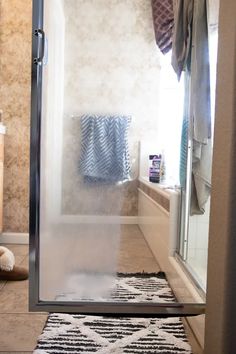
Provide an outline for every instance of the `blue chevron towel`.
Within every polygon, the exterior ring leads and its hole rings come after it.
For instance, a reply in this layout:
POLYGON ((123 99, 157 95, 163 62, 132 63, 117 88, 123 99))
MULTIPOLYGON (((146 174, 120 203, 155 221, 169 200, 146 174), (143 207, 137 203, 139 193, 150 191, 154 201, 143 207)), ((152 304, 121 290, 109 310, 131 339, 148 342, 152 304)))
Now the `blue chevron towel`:
POLYGON ((124 181, 130 178, 130 167, 128 143, 128 130, 131 120, 131 116, 117 116, 83 115, 81 118, 81 153, 79 165, 80 172, 84 176, 84 180, 88 182, 113 183, 115 182, 124 181))

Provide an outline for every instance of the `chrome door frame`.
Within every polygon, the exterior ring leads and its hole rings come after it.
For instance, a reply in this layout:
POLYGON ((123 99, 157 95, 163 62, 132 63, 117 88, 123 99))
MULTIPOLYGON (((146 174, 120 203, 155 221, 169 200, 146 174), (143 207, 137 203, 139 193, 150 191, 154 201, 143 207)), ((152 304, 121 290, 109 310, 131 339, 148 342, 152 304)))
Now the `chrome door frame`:
POLYGON ((31 117, 30 140, 30 179, 29 228, 30 239, 29 248, 29 308, 31 312, 39 302, 39 255, 40 251, 39 244, 40 230, 39 232, 40 209, 40 156, 41 134, 41 120, 42 98, 42 66, 35 59, 39 57, 39 37, 34 30, 39 29, 43 29, 43 0, 33 0, 32 29, 32 36, 31 81, 31 117))
POLYGON ((39 272, 40 250, 39 243, 40 245, 40 156, 41 134, 42 96, 43 67, 42 63, 43 55, 42 51, 44 46, 41 41, 44 39, 43 26, 43 20, 44 0, 33 0, 32 62, 32 78, 31 101, 31 129, 30 152, 30 223, 29 227, 30 231, 29 266, 30 270, 29 275, 29 310, 34 311, 59 312, 114 316, 147 317, 176 317, 195 316, 205 313, 205 303, 173 303, 169 304, 165 303, 142 303, 88 302, 43 301, 39 299, 39 284, 40 276, 39 272))

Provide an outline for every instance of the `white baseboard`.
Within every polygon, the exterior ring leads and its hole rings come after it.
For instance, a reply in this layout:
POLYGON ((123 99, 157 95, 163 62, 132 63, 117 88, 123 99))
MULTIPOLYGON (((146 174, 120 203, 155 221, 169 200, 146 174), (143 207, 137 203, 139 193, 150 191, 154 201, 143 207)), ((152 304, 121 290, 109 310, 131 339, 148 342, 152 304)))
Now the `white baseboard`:
POLYGON ((18 233, 2 232, 4 233, 0 234, 0 244, 4 243, 7 244, 29 244, 29 234, 27 233, 18 233))
MULTIPOLYGON (((72 223, 73 224, 79 223, 86 224, 138 224, 138 216, 99 216, 95 215, 95 216, 91 215, 87 216, 75 215, 61 215, 59 219, 60 224, 62 222, 68 224, 72 223)), ((19 233, 3 232, 0 236, 0 244, 4 243, 7 244, 29 244, 29 233, 19 233)))
POLYGON ((59 223, 72 224, 124 224, 138 224, 138 216, 114 216, 106 215, 102 216, 98 215, 67 215, 63 214, 65 215, 60 215, 59 219, 59 223))

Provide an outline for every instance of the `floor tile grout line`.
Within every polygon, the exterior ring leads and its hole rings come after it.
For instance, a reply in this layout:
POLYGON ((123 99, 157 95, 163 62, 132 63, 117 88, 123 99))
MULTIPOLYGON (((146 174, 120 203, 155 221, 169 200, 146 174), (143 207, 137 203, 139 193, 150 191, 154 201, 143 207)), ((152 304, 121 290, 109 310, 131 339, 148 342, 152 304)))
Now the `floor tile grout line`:
POLYGON ((1 291, 4 291, 4 289, 8 281, 5 281, 5 282, 1 288, 0 291, 1 294, 1 291))
POLYGON ((22 264, 25 260, 26 259, 28 258, 28 254, 26 254, 20 263, 21 266, 22 264))

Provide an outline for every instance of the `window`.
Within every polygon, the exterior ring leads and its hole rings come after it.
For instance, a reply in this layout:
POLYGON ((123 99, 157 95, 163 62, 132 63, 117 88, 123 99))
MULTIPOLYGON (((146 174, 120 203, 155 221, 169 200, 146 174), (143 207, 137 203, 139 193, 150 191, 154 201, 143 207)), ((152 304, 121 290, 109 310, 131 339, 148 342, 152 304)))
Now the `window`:
POLYGON ((179 185, 179 169, 180 149, 181 131, 183 115, 184 95, 184 75, 178 83, 177 77, 171 65, 171 53, 169 53, 161 58, 161 74, 160 97, 160 112, 159 141, 164 154, 165 164, 165 183, 169 185, 179 185))

